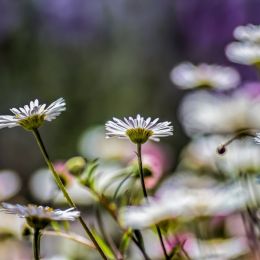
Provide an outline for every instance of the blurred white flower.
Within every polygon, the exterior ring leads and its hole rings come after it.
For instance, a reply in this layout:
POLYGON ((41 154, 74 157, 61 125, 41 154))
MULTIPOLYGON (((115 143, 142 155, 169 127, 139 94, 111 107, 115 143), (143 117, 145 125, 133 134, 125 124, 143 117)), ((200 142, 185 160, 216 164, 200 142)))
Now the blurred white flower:
POLYGON ((218 95, 204 91, 200 91, 198 92, 189 94, 184 99, 180 109, 180 119, 187 134, 191 136, 198 134, 203 134, 207 133, 212 134, 228 134, 247 129, 260 129, 260 119, 259 115, 260 107, 260 97, 256 95, 253 99, 248 92, 248 94, 241 91, 236 91, 230 95, 218 95))
POLYGON ((79 141, 79 150, 82 155, 89 159, 93 159, 100 158, 103 160, 129 160, 133 155, 133 151, 135 150, 135 146, 132 143, 125 139, 112 138, 108 139, 104 138, 105 134, 105 130, 103 126, 97 126, 89 129, 84 132, 79 141))
POLYGON ((174 84, 175 84, 182 89, 188 89, 200 87, 207 87, 215 89, 224 90, 230 89, 238 86, 240 82, 240 77, 237 71, 230 67, 225 67, 216 65, 200 64, 196 66, 191 63, 187 62, 186 63, 182 63, 173 69, 170 74, 170 77, 174 84))
POLYGON ((230 186, 226 185, 212 188, 197 189, 193 189, 185 187, 172 189, 166 189, 155 195, 156 197, 150 199, 148 204, 147 202, 140 206, 129 206, 122 209, 120 213, 120 217, 121 221, 124 226, 139 229, 146 228, 165 220, 179 218, 185 220, 189 220, 195 217, 206 216, 224 216, 244 208, 249 198, 247 192, 243 190, 241 186, 235 184, 230 186))
POLYGON ((256 137, 254 139, 257 144, 260 144, 260 133, 256 133, 256 137))
MULTIPOLYGON (((62 193, 58 188, 48 169, 44 168, 36 171, 33 175, 29 183, 31 192, 34 198, 41 202, 45 202, 52 201, 57 204, 64 203, 67 203, 62 193)), ((72 179, 70 184, 67 188, 68 193, 69 193, 73 200, 76 204, 85 205, 89 205, 93 204, 94 198, 91 194, 87 188, 85 188, 76 181, 76 179, 72 179)))
POLYGON ((0 253, 1 259, 5 259, 8 260, 13 259, 11 260, 18 259, 24 260, 26 259, 30 259, 32 258, 31 254, 31 250, 29 250, 28 245, 25 244, 27 243, 22 243, 21 240, 13 239, 7 239, 3 241, 1 241, 0 246, 0 253))
POLYGON ((0 236, 3 234, 11 234, 15 236, 16 237, 21 237, 21 232, 25 223, 25 220, 17 217, 13 215, 8 215, 6 214, 0 210, 0 236))
POLYGON ((260 63, 260 45, 254 43, 246 42, 234 42, 229 44, 226 48, 226 54, 229 60, 236 63, 247 65, 256 65, 260 63))
POLYGON ((202 172, 204 171, 209 172, 216 172, 219 170, 217 160, 224 159, 226 155, 220 156, 217 152, 217 148, 226 141, 230 137, 225 137, 217 135, 212 136, 203 136, 198 138, 194 138, 184 149, 181 154, 181 164, 186 168, 202 172))
MULTIPOLYGON (((181 243, 185 252, 189 255, 190 259, 199 260, 221 260, 240 259, 240 257, 246 254, 250 251, 247 240, 244 236, 236 236, 228 238, 222 238, 201 240, 197 238, 191 233, 184 233, 178 234, 175 233, 176 236, 172 237, 168 237, 166 245, 169 253, 177 244, 181 243)), ((158 240, 153 231, 149 230, 143 230, 142 232, 144 239, 146 242, 146 250, 151 259, 163 259, 163 253, 160 247, 158 240)), ((130 259, 138 259, 141 257, 136 253, 140 253, 133 247, 131 251, 135 253, 134 257, 130 259)), ((179 257, 178 259, 184 259, 179 257)))
POLYGON ((14 172, 10 170, 1 170, 0 173, 0 201, 3 201, 8 199, 16 194, 19 190, 21 186, 21 183, 19 178, 17 174, 14 172))
POLYGON ((41 126, 44 121, 51 121, 61 114, 61 112, 66 110, 66 106, 64 98, 60 98, 52 103, 46 108, 46 104, 40 105, 38 99, 35 99, 35 101, 31 101, 29 105, 25 105, 24 107, 20 107, 19 109, 15 108, 9 110, 15 115, 0 115, 0 129, 6 127, 11 128, 17 126, 21 126, 28 130, 32 130, 41 126))
POLYGON ((229 145, 226 152, 222 157, 222 161, 219 161, 219 165, 224 173, 228 173, 230 175, 234 175, 239 176, 239 173, 247 174, 254 173, 259 173, 260 169, 260 160, 259 162, 260 154, 260 148, 253 142, 252 138, 243 138, 245 139, 237 140, 229 145))
POLYGON ((185 244, 185 248, 187 252, 192 259, 218 260, 225 260, 236 259, 241 256, 249 253, 249 249, 246 238, 240 237, 235 237, 233 238, 223 239, 201 240, 193 238, 188 240, 185 244))
POLYGON ((158 123, 159 117, 152 121, 150 117, 145 119, 138 114, 135 120, 131 117, 121 120, 113 117, 113 121, 109 121, 105 124, 106 132, 106 138, 114 137, 125 138, 129 138, 133 143, 138 144, 143 144, 149 139, 156 141, 159 141, 160 137, 165 137, 173 135, 173 126, 171 126, 171 122, 166 121, 158 123))
POLYGON ((160 194, 171 189, 179 189, 180 187, 184 187, 188 189, 210 189, 215 187, 220 183, 211 175, 203 175, 203 177, 192 171, 182 171, 184 170, 180 171, 174 172, 174 174, 168 178, 163 182, 157 191, 157 194, 160 194))
POLYGON ((94 186, 95 189, 98 193, 113 197, 119 186, 120 184, 120 188, 118 191, 118 195, 126 194, 125 193, 129 188, 134 189, 133 185, 136 181, 136 177, 133 177, 133 173, 132 168, 128 167, 129 168, 123 168, 119 165, 115 164, 103 164, 101 165, 100 165, 95 175, 94 186))
POLYGON ((196 170, 200 172, 204 171, 210 173, 212 172, 224 174, 228 177, 232 177, 237 178, 241 172, 246 174, 251 173, 258 173, 260 170, 260 150, 258 146, 254 143, 251 137, 249 138, 244 137, 243 139, 239 139, 230 144, 226 149, 226 151, 223 155, 219 155, 216 150, 220 145, 227 141, 231 137, 215 136, 208 136, 194 139, 184 150, 182 154, 182 165, 187 168, 192 170, 196 170))
POLYGON ((235 28, 234 33, 233 33, 235 38, 238 40, 242 41, 246 41, 256 43, 260 43, 260 25, 257 25, 250 24, 243 26, 239 26, 235 28))

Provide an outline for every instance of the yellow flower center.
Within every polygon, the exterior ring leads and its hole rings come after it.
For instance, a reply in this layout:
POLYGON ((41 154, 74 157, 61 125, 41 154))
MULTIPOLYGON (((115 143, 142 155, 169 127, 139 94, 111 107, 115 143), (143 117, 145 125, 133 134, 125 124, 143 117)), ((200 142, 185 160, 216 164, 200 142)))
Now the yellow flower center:
POLYGON ((18 121, 18 122, 24 129, 29 130, 37 129, 38 128, 43 124, 45 116, 44 114, 38 115, 39 114, 34 114, 36 115, 29 116, 18 121))
POLYGON ((126 131, 126 134, 133 143, 138 144, 143 144, 153 135, 153 131, 151 130, 146 129, 142 128, 131 128, 126 131))

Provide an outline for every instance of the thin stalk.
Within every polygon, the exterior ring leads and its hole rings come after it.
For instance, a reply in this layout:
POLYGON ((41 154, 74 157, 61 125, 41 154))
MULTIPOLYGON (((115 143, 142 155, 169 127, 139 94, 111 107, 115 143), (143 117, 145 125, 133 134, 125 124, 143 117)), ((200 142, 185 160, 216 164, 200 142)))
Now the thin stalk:
POLYGON ((111 236, 108 236, 105 229, 102 219, 101 213, 99 208, 97 208, 96 211, 96 216, 97 222, 99 226, 100 231, 106 242, 110 247, 116 259, 120 260, 123 259, 123 255, 122 257, 121 253, 116 246, 111 236))
MULTIPOLYGON (((49 168, 52 173, 56 183, 62 192, 67 201, 70 206, 76 209, 77 209, 76 205, 71 198, 68 193, 60 178, 58 174, 55 170, 48 154, 46 149, 39 132, 38 129, 33 129, 33 133, 39 147, 45 160, 45 161, 49 168)), ((82 226, 89 237, 92 241, 98 251, 103 259, 107 260, 107 258, 103 251, 96 240, 90 229, 84 221, 82 217, 80 215, 79 220, 82 226)))
POLYGON ((89 240, 88 240, 84 237, 82 237, 76 234, 72 233, 66 233, 54 231, 49 231, 43 231, 43 235, 54 236, 62 237, 76 242, 86 246, 92 249, 95 249, 95 247, 93 243, 89 240))
POLYGON ((34 229, 33 240, 33 247, 34 259, 36 260, 40 260, 40 229, 36 228, 34 229))
MULTIPOLYGON (((141 182, 143 193, 144 196, 148 203, 148 197, 145 185, 144 178, 143 168, 142 161, 142 157, 141 144, 137 144, 137 151, 138 163, 140 176, 141 182)), ((159 225, 156 224, 155 226, 156 226, 157 233, 162 247, 165 258, 165 259, 169 259, 163 240, 162 234, 160 229, 159 225)))
MULTIPOLYGON (((107 211, 112 217, 119 226, 122 231, 125 232, 126 232, 126 230, 120 223, 118 219, 118 212, 116 212, 116 210, 111 208, 109 205, 109 201, 104 196, 100 196, 100 194, 92 187, 90 190, 94 196, 96 196, 99 201, 101 204, 107 211)), ((145 260, 150 260, 150 259, 146 253, 142 245, 142 241, 139 240, 141 239, 137 239, 134 235, 131 235, 131 237, 136 246, 138 247, 143 255, 145 260)))

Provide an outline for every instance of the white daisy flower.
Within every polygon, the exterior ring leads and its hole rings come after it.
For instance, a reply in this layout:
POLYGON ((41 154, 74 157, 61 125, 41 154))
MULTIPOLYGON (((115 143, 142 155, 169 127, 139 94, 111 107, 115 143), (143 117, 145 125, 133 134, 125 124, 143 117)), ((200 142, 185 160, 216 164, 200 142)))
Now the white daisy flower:
POLYGON ((189 62, 185 62, 180 64, 171 71, 170 76, 172 82, 182 89, 188 89, 202 87, 217 88, 215 89, 225 90, 237 87, 240 81, 240 77, 237 71, 230 67, 225 67, 216 65, 200 64, 196 66, 189 62))
POLYGON ((121 223, 126 227, 129 227, 137 229, 144 229, 164 221, 178 218, 185 221, 189 221, 197 217, 226 216, 232 213, 244 209, 250 198, 248 193, 238 183, 233 185, 222 185, 214 187, 204 188, 196 189, 198 188, 180 187, 173 187, 162 189, 156 193, 155 197, 150 197, 149 202, 145 202, 141 205, 135 206, 128 206, 121 209, 119 215, 121 223))
POLYGON ((80 215, 80 212, 74 209, 75 208, 70 208, 66 210, 54 209, 47 207, 32 205, 25 206, 18 204, 15 205, 7 203, 2 203, 3 211, 7 212, 9 214, 14 214, 22 218, 25 218, 30 226, 34 228, 36 227, 40 228, 44 228, 47 225, 52 221, 73 221, 77 219, 80 215))
POLYGON ((109 121, 105 124, 106 132, 106 138, 114 137, 125 138, 129 138, 133 143, 138 144, 143 144, 149 139, 156 141, 159 141, 159 138, 173 135, 173 126, 169 125, 172 123, 167 121, 158 123, 159 117, 152 121, 150 117, 145 120, 144 118, 139 115, 137 115, 136 119, 131 118, 133 117, 125 118, 122 120, 113 117, 113 121, 109 121))
POLYGON ((233 42, 228 45, 226 49, 226 54, 229 60, 236 63, 247 65, 256 65, 260 63, 260 45, 248 42, 233 42))
POLYGON ((198 240, 200 239, 191 238, 187 241, 188 245, 188 248, 187 252, 191 259, 217 260, 240 259, 244 255, 250 252, 249 246, 245 237, 233 237, 229 238, 221 239, 198 240))
POLYGON ((29 105, 25 105, 24 107, 20 107, 19 109, 15 108, 9 110, 15 115, 0 115, 0 129, 6 127, 11 128, 17 126, 21 126, 27 130, 31 130, 35 129, 39 127, 43 124, 44 120, 47 121, 51 121, 61 114, 61 112, 66 110, 66 104, 64 98, 60 98, 50 104, 46 109, 46 104, 40 105, 38 99, 35 99, 35 101, 31 101, 29 105))
POLYGON ((211 135, 211 136, 196 138, 187 146, 182 154, 182 163, 185 167, 189 169, 194 170, 201 172, 208 172, 218 174, 220 172, 224 175, 229 178, 237 178, 241 173, 254 174, 258 174, 260 170, 260 150, 258 146, 254 143, 251 137, 246 138, 238 139, 230 144, 226 149, 226 151, 222 157, 216 151, 218 146, 219 147, 232 137, 230 136, 219 136, 211 135))
POLYGON ((260 25, 257 25, 250 24, 243 26, 239 26, 236 28, 235 29, 233 34, 236 39, 242 41, 247 41, 255 43, 260 43, 260 25))
POLYGON ((242 91, 237 91, 229 95, 217 95, 203 91, 199 91, 188 95, 184 98, 180 108, 180 119, 187 134, 191 136, 199 134, 230 134, 247 129, 259 129, 260 127, 259 111, 260 107, 260 96, 255 96, 254 98, 242 91))

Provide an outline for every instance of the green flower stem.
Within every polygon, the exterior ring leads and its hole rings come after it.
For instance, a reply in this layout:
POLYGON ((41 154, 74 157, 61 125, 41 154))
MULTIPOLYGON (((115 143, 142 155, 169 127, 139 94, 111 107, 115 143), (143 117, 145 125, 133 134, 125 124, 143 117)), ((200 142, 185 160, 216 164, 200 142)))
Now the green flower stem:
POLYGON ((34 229, 33 240, 33 245, 34 259, 36 260, 40 260, 40 229, 36 228, 34 229))
MULTIPOLYGON (((121 225, 119 220, 118 219, 118 215, 117 208, 113 207, 116 205, 111 206, 109 202, 106 198, 105 196, 101 196, 92 186, 90 190, 92 193, 98 200, 104 208, 111 216, 119 226, 120 228, 123 232, 127 232, 127 230, 121 225)), ((145 260, 150 260, 150 259, 146 253, 145 250, 142 245, 144 243, 138 239, 132 234, 131 233, 131 238, 135 244, 140 250, 143 255, 145 260)), ((140 232, 139 237, 141 234, 140 232)))
MULTIPOLYGON (((78 209, 77 208, 75 204, 69 195, 59 176, 55 170, 47 152, 39 132, 38 129, 33 129, 32 131, 41 151, 44 158, 49 168, 52 173, 56 183, 62 192, 67 201, 70 206, 76 209, 78 209)), ((96 248, 102 257, 104 259, 108 259, 99 245, 91 231, 86 224, 81 216, 80 215, 79 220, 85 231, 94 244, 96 248)))
MULTIPOLYGON (((137 153, 139 169, 140 176, 141 182, 143 193, 144 196, 147 201, 148 202, 149 202, 144 180, 144 176, 142 162, 142 156, 141 145, 139 142, 137 145, 137 153)), ((160 229, 159 225, 156 224, 156 230, 159 237, 160 242, 164 253, 165 259, 169 259, 163 240, 162 234, 160 229)))

